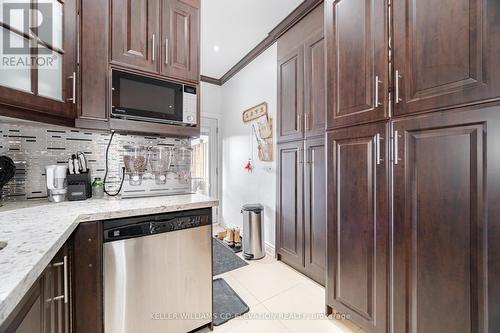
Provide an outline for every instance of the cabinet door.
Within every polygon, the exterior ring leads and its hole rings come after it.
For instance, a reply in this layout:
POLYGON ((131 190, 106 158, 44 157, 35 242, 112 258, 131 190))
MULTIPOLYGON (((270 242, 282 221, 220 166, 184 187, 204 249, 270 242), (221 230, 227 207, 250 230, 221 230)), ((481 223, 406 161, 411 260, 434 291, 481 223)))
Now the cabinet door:
POLYGON ((445 0, 441 1, 425 0, 394 0, 394 36, 395 102, 394 111, 396 115, 445 109, 467 104, 500 98, 500 23, 500 7, 497 0, 445 0))
POLYGON ((44 278, 44 301, 44 333, 70 333, 70 319, 71 315, 70 310, 71 309, 70 302, 71 298, 70 291, 70 284, 71 280, 70 275, 70 254, 69 245, 65 245, 56 255, 45 271, 44 278))
POLYGON ((277 207, 278 245, 278 253, 279 259, 290 265, 299 269, 303 269, 304 265, 304 236, 303 213, 303 141, 285 143, 278 147, 278 203, 277 207))
POLYGON ((41 315, 42 311, 42 295, 38 293, 31 301, 34 303, 29 304, 29 309, 25 316, 17 326, 10 329, 5 332, 24 333, 45 333, 42 329, 42 319, 41 315))
POLYGON ((103 259, 102 250, 103 246, 102 239, 102 223, 99 221, 91 222, 81 223, 76 230, 74 236, 74 257, 72 262, 74 287, 73 296, 74 308, 74 331, 78 333, 84 332, 103 333, 103 270, 102 263, 103 259))
POLYGON ((305 98, 305 107, 304 112, 306 133, 306 137, 311 137, 324 134, 326 126, 326 72, 324 30, 322 29, 311 36, 305 43, 305 62, 304 66, 305 74, 305 82, 304 86, 305 98))
POLYGON ((199 81, 199 46, 200 40, 199 15, 199 0, 163 0, 162 15, 162 34, 163 40, 161 41, 162 49, 161 53, 162 55, 161 63, 162 73, 167 76, 184 80, 199 81))
POLYGON ((394 136, 399 139, 395 144, 398 162, 394 167, 394 233, 393 322, 394 332, 409 333, 423 332, 427 333, 450 332, 462 333, 485 332, 500 332, 500 323, 498 315, 500 311, 500 242, 500 179, 497 174, 500 169, 500 152, 497 147, 500 137, 500 107, 491 107, 463 112, 441 113, 394 122, 394 136))
POLYGON ((389 217, 388 195, 387 130, 386 122, 337 130, 327 134, 328 184, 327 219, 327 299, 328 305, 340 312, 349 314, 353 322, 371 332, 387 332, 387 288, 389 217))
POLYGON ((43 328, 43 319, 42 315, 43 311, 43 291, 42 280, 40 279, 35 283, 9 316, 5 319, 4 323, 0 326, 0 332, 5 333, 44 333, 43 328))
POLYGON ((305 223, 305 274, 307 275, 322 285, 325 285, 326 271, 326 161, 325 138, 321 138, 312 140, 307 140, 305 144, 306 160, 304 208, 305 213, 304 225, 305 223))
POLYGON ((302 45, 278 61, 278 142, 303 139, 304 120, 303 116, 304 112, 303 99, 304 67, 304 49, 302 45))
POLYGON ((109 44, 110 40, 109 33, 109 6, 102 6, 102 0, 85 0, 80 3, 80 85, 81 91, 79 101, 79 118, 76 122, 77 127, 81 126, 80 120, 99 122, 104 123, 108 118, 107 112, 108 106, 107 102, 108 98, 109 44))
POLYGON ((388 118, 388 48, 387 5, 385 0, 326 0, 325 5, 325 26, 327 49, 327 107, 328 111, 327 124, 329 129, 376 121, 388 118))
POLYGON ((59 119, 73 120, 76 115, 77 88, 76 43, 76 33, 77 19, 76 0, 63 1, 51 0, 38 5, 39 17, 43 22, 37 21, 36 15, 29 15, 29 1, 22 1, 26 7, 19 3, 16 4, 29 22, 24 27, 18 23, 23 21, 19 19, 11 21, 7 12, 9 7, 7 3, 2 5, 6 11, 0 19, 0 38, 3 42, 0 48, 0 56, 2 63, 0 70, 0 101, 2 112, 6 109, 12 113, 5 115, 29 119, 55 122, 59 119), (37 36, 29 29, 40 23, 40 28, 36 30, 37 36), (34 114, 41 114, 47 118, 35 118, 34 114))
POLYGON ((160 4, 159 0, 112 0, 111 25, 112 23, 112 61, 121 65, 129 66, 136 69, 152 72, 158 72, 158 68, 160 40, 159 30, 160 4))

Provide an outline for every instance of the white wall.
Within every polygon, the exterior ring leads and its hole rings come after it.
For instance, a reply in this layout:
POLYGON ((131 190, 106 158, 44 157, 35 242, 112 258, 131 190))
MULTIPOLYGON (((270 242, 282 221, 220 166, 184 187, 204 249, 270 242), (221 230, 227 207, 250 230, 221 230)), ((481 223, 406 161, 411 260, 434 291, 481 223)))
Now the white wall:
MULTIPOLYGON (((265 239, 268 247, 274 248, 275 236, 276 169, 275 162, 262 162, 258 160, 256 143, 252 133, 251 125, 243 124, 242 119, 242 112, 246 109, 262 102, 267 102, 270 116, 276 120, 277 100, 277 48, 276 43, 222 86, 221 103, 222 109, 221 126, 223 151, 222 152, 222 209, 223 223, 228 226, 234 225, 242 226, 242 218, 240 211, 243 204, 252 203, 262 203, 265 208, 265 239), (247 172, 244 167, 248 160, 251 148, 251 140, 254 141, 252 154, 255 168, 252 173, 247 172)), ((276 126, 274 126, 274 137, 276 137, 276 126)))
POLYGON ((204 82, 201 82, 200 90, 201 90, 200 94, 201 104, 200 108, 201 116, 214 117, 219 116, 222 112, 222 87, 204 82))

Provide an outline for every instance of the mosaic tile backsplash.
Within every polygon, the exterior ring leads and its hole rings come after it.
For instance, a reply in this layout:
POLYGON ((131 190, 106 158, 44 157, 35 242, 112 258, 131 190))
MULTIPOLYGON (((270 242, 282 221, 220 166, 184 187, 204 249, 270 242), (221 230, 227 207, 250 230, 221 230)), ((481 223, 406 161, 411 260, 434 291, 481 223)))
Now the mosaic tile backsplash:
MULTIPOLYGON (((78 152, 85 152, 92 178, 99 177, 104 178, 105 170, 105 154, 111 133, 94 131, 80 130, 35 123, 8 121, 0 118, 0 155, 9 156, 15 163, 17 169, 15 176, 2 190, 3 200, 12 201, 47 198, 45 174, 45 166, 53 164, 66 164, 69 158, 78 152)), ((123 162, 123 145, 142 145, 147 147, 162 146, 167 146, 190 149, 190 141, 186 139, 140 136, 116 133, 109 150, 107 190, 113 192, 119 187, 123 162)), ((190 174, 191 164, 185 162, 175 168, 185 168, 184 172, 190 174)), ((174 178, 167 182, 180 182, 174 178)), ((165 187, 172 186, 176 184, 166 184, 165 187)))

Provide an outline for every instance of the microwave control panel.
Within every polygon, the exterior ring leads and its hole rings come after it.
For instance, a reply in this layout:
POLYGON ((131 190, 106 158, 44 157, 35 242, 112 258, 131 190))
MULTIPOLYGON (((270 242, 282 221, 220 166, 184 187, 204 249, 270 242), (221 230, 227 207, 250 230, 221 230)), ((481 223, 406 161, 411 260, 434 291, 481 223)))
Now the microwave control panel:
POLYGON ((187 86, 185 84, 183 94, 183 123, 192 125, 196 125, 197 121, 197 96, 195 87, 187 86))

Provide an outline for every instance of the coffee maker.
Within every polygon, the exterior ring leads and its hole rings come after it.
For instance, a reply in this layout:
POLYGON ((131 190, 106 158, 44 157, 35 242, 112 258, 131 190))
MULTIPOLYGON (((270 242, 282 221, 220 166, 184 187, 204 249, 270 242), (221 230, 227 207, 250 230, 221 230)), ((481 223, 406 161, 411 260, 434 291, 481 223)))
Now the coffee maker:
POLYGON ((67 191, 67 184, 66 180, 68 168, 66 165, 50 165, 45 167, 46 171, 47 189, 48 200, 51 202, 61 202, 65 200, 67 191))

